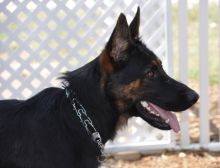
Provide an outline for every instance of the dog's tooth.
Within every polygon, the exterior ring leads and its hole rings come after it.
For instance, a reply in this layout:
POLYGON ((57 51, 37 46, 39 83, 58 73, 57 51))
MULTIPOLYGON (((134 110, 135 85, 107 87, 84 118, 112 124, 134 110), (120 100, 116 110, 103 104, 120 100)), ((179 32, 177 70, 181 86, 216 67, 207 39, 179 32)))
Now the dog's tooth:
POLYGON ((155 112, 151 110, 150 109, 150 113, 155 115, 155 112))
POLYGON ((141 103, 144 107, 148 107, 146 106, 148 105, 146 101, 141 101, 141 103))
POLYGON ((145 108, 149 111, 151 111, 150 107, 148 106, 145 108))
POLYGON ((170 120, 169 117, 166 121, 165 119, 165 123, 167 123, 168 124, 170 120))
POLYGON ((154 114, 159 117, 160 116, 159 113, 154 114))
POLYGON ((141 101, 141 105, 146 108, 147 106, 147 102, 145 101, 141 101))

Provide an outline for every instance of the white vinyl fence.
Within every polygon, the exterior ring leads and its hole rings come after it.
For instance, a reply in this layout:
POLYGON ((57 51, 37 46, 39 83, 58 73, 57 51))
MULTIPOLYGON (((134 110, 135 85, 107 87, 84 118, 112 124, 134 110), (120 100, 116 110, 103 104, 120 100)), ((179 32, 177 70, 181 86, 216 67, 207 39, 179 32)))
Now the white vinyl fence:
MULTIPOLYGON (((220 121, 219 112, 220 112, 218 107, 211 111, 210 105, 212 105, 209 100, 210 95, 209 74, 209 39, 214 40, 210 38, 209 32, 210 28, 209 17, 209 3, 215 3, 218 9, 218 19, 220 18, 220 1, 214 0, 212 1, 204 0, 197 1, 199 10, 198 29, 198 43, 199 41, 198 49, 199 53, 198 57, 199 63, 199 82, 198 80, 199 88, 198 90, 200 95, 198 113, 194 112, 190 110, 185 112, 181 114, 180 118, 181 122, 181 130, 179 144, 174 145, 172 149, 183 149, 196 150, 205 149, 213 151, 220 151, 219 125, 220 121), (198 129, 196 133, 199 135, 198 142, 192 142, 191 137, 192 132, 190 126, 190 120, 193 116, 195 119, 195 115, 197 115, 197 122, 192 124, 197 124, 198 129), (211 138, 214 132, 211 132, 211 128, 216 130, 214 133, 216 138, 211 138)), ((184 1, 178 0, 178 18, 179 16, 178 25, 178 37, 179 59, 179 70, 180 80, 185 83, 188 83, 188 71, 189 67, 188 65, 191 59, 191 55, 189 55, 189 50, 196 46, 190 46, 189 41, 189 36, 190 32, 188 18, 188 9, 191 3, 196 1, 184 1)), ((219 58, 220 49, 219 44, 219 37, 218 40, 218 47, 216 44, 217 51, 215 56, 219 58)), ((215 94, 218 96, 217 101, 219 107, 219 90, 217 90, 215 94)), ((220 20, 216 21, 218 22, 212 24, 218 25, 220 20)), ((218 28, 218 34, 220 34, 220 30, 219 25, 218 28)))
MULTIPOLYGON (((25 99, 33 95, 46 87, 55 86, 60 86, 60 81, 56 80, 60 73, 69 70, 73 70, 88 62, 97 56, 104 46, 112 31, 120 12, 125 12, 129 23, 134 16, 137 6, 141 6, 141 32, 142 38, 149 48, 153 50, 163 61, 168 73, 172 75, 173 70, 172 31, 172 6, 170 0, 163 1, 159 0, 139 0, 135 1, 129 0, 116 1, 112 0, 88 0, 84 1, 70 0, 49 0, 45 1, 41 0, 0 0, 0 98, 5 99, 16 98, 25 99)), ((219 142, 214 143, 209 141, 208 96, 208 69, 207 65, 208 53, 208 23, 208 11, 207 0, 200 0, 200 22, 199 30, 200 44, 199 48, 200 52, 200 74, 200 111, 199 115, 200 125, 200 142, 196 144, 190 143, 189 122, 189 112, 187 111, 180 116, 181 122, 181 135, 178 141, 171 132, 158 130, 151 127, 139 118, 134 118, 129 121, 128 128, 120 131, 114 142, 107 144, 106 151, 110 152, 134 150, 142 152, 169 149, 200 149, 201 147, 219 150, 220 146, 219 142)), ((188 56, 187 49, 187 1, 179 1, 179 44, 180 62, 180 80, 187 84, 187 60, 188 56)))

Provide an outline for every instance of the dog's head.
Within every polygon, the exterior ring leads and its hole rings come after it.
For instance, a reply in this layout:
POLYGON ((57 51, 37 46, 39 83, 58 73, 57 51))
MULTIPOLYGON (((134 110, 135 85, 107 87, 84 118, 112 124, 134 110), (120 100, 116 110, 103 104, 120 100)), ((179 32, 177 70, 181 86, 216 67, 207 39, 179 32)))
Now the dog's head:
POLYGON ((131 116, 140 116, 147 122, 153 126, 160 129, 165 130, 173 129, 177 133, 179 130, 179 124, 175 114, 170 111, 181 111, 185 110, 194 104, 198 99, 198 94, 194 91, 183 84, 176 81, 167 75, 163 68, 161 60, 149 49, 141 41, 139 37, 140 9, 138 8, 137 13, 129 26, 124 14, 120 14, 117 23, 111 36, 105 48, 100 56, 100 63, 102 70, 102 86, 103 88, 114 103, 121 115, 125 113, 131 116))

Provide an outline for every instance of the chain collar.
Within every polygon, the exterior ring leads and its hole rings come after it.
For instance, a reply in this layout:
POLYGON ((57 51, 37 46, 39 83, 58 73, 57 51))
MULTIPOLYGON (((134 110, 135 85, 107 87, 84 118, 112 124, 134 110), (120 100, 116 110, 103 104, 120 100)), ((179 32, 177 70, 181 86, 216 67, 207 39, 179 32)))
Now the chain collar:
POLYGON ((98 156, 98 161, 101 162, 105 159, 104 154, 104 145, 102 141, 101 135, 100 134, 95 127, 92 121, 89 116, 88 116, 86 111, 82 104, 79 102, 73 92, 66 87, 67 86, 63 84, 63 88, 65 89, 66 97, 70 100, 73 110, 74 111, 75 111, 78 117, 79 118, 82 125, 86 130, 87 134, 90 136, 94 143, 96 143, 100 151, 101 155, 102 156, 98 156), (72 97, 70 96, 73 95, 72 97))

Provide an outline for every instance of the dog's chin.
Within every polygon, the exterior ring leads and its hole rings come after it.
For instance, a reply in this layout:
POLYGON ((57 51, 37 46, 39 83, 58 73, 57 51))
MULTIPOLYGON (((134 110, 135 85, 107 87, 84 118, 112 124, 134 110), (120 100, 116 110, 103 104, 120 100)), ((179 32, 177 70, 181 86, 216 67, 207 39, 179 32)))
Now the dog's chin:
POLYGON ((176 133, 180 131, 180 128, 179 123, 175 114, 170 111, 165 110, 158 106, 150 102, 144 101, 142 101, 136 104, 136 108, 138 112, 138 116, 145 120, 147 122, 154 127, 155 127, 162 130, 171 130, 171 129, 176 133))

